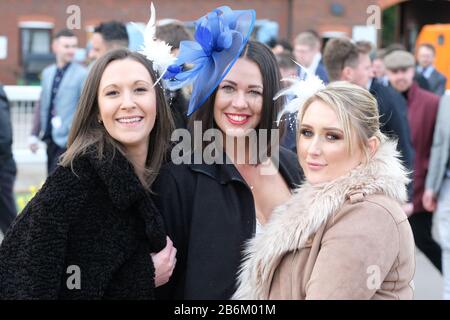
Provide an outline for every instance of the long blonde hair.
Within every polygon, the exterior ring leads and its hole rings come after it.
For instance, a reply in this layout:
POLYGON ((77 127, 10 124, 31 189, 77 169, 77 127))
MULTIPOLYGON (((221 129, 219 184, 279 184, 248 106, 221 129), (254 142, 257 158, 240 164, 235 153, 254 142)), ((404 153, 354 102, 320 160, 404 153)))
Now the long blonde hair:
POLYGON ((350 83, 346 81, 337 81, 328 85, 323 89, 318 91, 306 101, 299 111, 298 121, 301 123, 306 111, 313 101, 319 100, 330 106, 336 112, 339 122, 343 125, 344 137, 346 138, 348 150, 351 154, 356 143, 365 153, 368 158, 367 143, 368 139, 372 137, 376 137, 382 142, 386 141, 386 137, 380 130, 379 114, 377 101, 370 92, 359 86, 350 83), (356 133, 357 141, 353 141, 352 130, 356 133))

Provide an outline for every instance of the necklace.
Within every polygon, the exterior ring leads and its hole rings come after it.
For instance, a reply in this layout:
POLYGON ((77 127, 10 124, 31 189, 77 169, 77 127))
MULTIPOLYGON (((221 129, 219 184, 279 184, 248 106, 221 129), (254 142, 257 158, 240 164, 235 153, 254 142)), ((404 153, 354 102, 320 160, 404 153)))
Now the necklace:
POLYGON ((249 187, 252 192, 254 189, 254 184, 249 182, 250 174, 244 170, 239 170, 240 173, 249 187))

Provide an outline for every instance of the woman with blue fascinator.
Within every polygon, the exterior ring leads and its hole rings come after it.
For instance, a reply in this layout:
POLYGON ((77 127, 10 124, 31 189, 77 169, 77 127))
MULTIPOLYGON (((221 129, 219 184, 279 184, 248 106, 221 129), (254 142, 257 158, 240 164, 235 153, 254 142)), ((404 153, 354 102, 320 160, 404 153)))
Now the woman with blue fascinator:
POLYGON ((177 263, 171 281, 158 289, 156 294, 159 299, 229 299, 236 289, 236 278, 242 250, 246 241, 252 238, 267 221, 273 208, 287 201, 291 195, 291 190, 301 183, 301 172, 295 154, 278 146, 277 115, 283 101, 274 101, 273 97, 280 88, 280 76, 275 58, 270 49, 263 44, 249 40, 255 18, 254 10, 234 11, 227 7, 219 7, 196 21, 195 41, 182 42, 177 62, 169 67, 165 77, 168 86, 172 90, 192 83, 192 98, 189 105, 191 136, 194 146, 180 164, 177 145, 172 151, 172 161, 163 167, 154 185, 155 201, 163 216, 168 234, 177 249, 177 263), (184 71, 183 66, 191 67, 184 71))

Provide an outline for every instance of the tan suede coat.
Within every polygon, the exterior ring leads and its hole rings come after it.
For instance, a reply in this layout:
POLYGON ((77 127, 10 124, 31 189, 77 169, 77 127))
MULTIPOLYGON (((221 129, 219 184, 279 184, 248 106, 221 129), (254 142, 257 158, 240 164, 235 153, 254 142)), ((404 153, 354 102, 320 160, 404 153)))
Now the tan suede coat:
POLYGON ((247 245, 245 253, 246 257, 241 267, 238 279, 238 289, 232 299, 413 299, 413 279, 415 268, 414 242, 410 226, 400 204, 406 200, 406 185, 408 181, 403 166, 399 163, 394 142, 385 142, 368 164, 356 168, 347 175, 325 184, 313 185, 306 183, 298 189, 289 202, 275 210, 270 220, 263 228, 247 245))

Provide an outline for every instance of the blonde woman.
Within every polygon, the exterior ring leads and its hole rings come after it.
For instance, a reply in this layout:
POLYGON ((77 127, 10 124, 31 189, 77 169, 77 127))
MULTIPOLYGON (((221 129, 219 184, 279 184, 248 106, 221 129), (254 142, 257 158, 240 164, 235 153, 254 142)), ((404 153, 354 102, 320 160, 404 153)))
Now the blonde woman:
POLYGON ((270 220, 248 244, 246 250, 246 258, 240 269, 238 291, 232 296, 236 299, 413 299, 412 281, 415 267, 414 244, 411 228, 401 206, 406 199, 407 174, 399 160, 395 142, 389 140, 380 132, 376 100, 364 89, 346 82, 336 82, 319 90, 305 102, 299 112, 299 124, 297 147, 300 164, 305 173, 306 181, 286 204, 275 209, 270 220))

